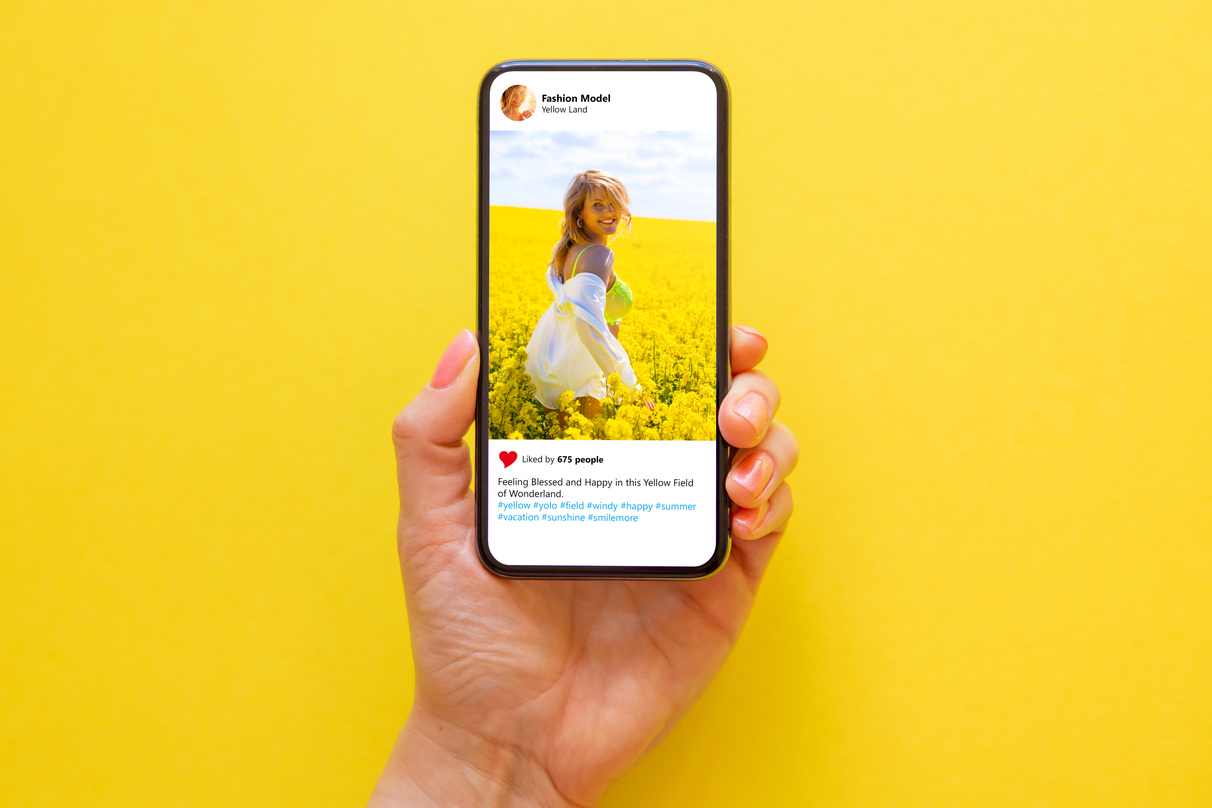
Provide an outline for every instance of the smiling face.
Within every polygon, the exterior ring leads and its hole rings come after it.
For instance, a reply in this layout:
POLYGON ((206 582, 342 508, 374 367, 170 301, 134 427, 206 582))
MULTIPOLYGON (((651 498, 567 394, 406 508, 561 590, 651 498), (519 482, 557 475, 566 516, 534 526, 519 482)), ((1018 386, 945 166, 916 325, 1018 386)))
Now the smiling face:
POLYGON ((615 207, 609 198, 604 192, 595 189, 590 192, 580 213, 584 229, 594 240, 603 243, 617 232, 619 224, 619 217, 615 207))
POLYGON ((501 110, 505 116, 513 120, 523 120, 524 114, 531 106, 530 101, 533 96, 525 85, 513 85, 505 90, 501 97, 501 110))

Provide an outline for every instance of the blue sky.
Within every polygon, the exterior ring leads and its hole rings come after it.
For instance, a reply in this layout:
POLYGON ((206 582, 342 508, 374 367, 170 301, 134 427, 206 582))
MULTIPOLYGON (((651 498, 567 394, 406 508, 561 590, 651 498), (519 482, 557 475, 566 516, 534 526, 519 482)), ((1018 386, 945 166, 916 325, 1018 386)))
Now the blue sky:
POLYGON ((560 210, 566 185, 575 174, 594 167, 616 175, 628 189, 633 216, 714 221, 716 217, 715 198, 715 134, 711 131, 667 131, 653 132, 619 131, 491 131, 490 136, 490 204, 560 210))

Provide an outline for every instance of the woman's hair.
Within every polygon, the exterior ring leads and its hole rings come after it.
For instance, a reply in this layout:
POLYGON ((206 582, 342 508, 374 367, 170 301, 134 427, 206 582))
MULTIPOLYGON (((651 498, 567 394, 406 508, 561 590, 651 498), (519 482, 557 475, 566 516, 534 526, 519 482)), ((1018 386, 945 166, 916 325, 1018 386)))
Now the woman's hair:
POLYGON ((507 113, 512 106, 512 101, 516 94, 521 94, 523 98, 523 109, 527 106, 529 91, 525 85, 512 85, 503 92, 501 99, 501 111, 507 113))
POLYGON ((607 172, 591 169, 574 176, 566 190, 563 206, 563 218, 559 223, 560 237, 552 249, 550 265, 559 273, 569 252, 574 245, 591 241, 587 229, 578 222, 586 202, 595 191, 600 192, 611 205, 627 233, 631 234, 632 226, 628 193, 621 181, 607 172))

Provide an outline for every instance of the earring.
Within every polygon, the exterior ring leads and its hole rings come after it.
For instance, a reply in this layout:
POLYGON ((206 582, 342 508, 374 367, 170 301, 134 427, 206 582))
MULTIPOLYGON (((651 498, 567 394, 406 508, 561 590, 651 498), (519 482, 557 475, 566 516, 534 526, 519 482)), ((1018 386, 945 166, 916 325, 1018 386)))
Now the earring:
POLYGON ((578 227, 582 227, 584 226, 583 219, 578 217, 577 221, 577 225, 578 227))

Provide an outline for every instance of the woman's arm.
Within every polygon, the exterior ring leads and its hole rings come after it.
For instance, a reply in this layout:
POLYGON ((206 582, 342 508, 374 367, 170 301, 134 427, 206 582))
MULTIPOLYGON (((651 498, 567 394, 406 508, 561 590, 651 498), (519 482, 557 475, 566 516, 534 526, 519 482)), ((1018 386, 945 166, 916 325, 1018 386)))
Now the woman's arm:
MULTIPOLYGON (((633 388, 637 380, 626 351, 606 323, 604 312, 606 289, 600 278, 586 273, 584 277, 575 278, 570 282, 574 287, 569 296, 574 308, 574 329, 577 336, 604 376, 617 372, 626 387, 633 388)), ((569 291, 569 284, 564 288, 569 291)))
MULTIPOLYGON (((635 376, 625 350, 617 339, 618 325, 607 324, 605 318, 605 299, 606 293, 614 279, 613 266, 613 252, 606 246, 594 245, 587 248, 578 258, 577 275, 569 282, 576 283, 576 277, 592 276, 601 281, 600 291, 594 294, 592 306, 581 304, 575 323, 576 333, 605 376, 618 371, 625 386, 632 388, 635 384, 635 376)), ((581 284, 588 283, 596 286, 595 281, 581 280, 581 284)))

